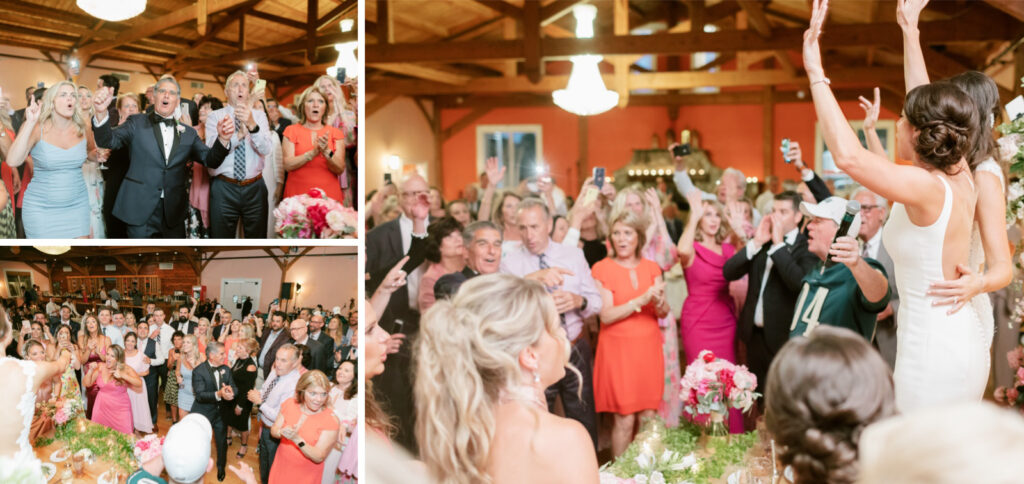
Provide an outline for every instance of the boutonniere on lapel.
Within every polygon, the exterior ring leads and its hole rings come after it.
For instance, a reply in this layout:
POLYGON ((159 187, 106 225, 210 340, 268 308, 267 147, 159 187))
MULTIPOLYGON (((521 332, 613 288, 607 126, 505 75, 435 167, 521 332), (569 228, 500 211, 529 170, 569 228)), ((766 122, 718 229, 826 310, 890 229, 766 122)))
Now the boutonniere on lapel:
POLYGON ((183 134, 185 130, 185 126, 178 120, 175 121, 176 125, 176 130, 179 135, 183 134))

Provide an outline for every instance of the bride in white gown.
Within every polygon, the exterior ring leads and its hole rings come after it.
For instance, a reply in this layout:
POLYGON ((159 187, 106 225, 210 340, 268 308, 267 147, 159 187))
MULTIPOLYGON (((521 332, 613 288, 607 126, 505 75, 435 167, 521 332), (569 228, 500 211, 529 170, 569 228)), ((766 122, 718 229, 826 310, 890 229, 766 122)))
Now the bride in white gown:
POLYGON ((934 305, 927 293, 931 282, 958 278, 957 266, 966 264, 977 195, 966 158, 970 150, 970 135, 979 128, 978 114, 970 98, 957 87, 947 83, 936 83, 919 86, 907 94, 904 113, 897 124, 899 158, 913 161, 913 166, 897 165, 861 146, 833 95, 823 69, 818 39, 827 13, 827 1, 814 0, 810 25, 804 36, 803 57, 817 114, 824 138, 839 168, 868 189, 896 202, 883 233, 884 243, 894 262, 896 284, 902 300, 898 317, 897 357, 894 378, 897 407, 904 412, 928 405, 981 398, 988 375, 987 351, 977 314, 973 311, 948 312, 947 308, 934 305))
POLYGON ((39 462, 36 458, 28 438, 35 407, 35 395, 41 384, 62 373, 71 361, 72 356, 70 351, 63 349, 57 362, 43 362, 37 363, 10 358, 5 355, 5 350, 13 338, 13 330, 5 311, 0 310, 0 386, 3 390, 0 394, 0 408, 17 410, 13 412, 0 412, 0 482, 7 484, 36 483, 45 482, 39 462))

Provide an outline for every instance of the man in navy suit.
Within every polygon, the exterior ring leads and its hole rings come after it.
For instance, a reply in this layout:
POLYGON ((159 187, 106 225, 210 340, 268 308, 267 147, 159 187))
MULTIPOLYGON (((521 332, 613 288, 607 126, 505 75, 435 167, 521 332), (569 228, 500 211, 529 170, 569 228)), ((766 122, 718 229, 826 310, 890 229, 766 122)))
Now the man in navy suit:
POLYGON ((207 360, 195 368, 192 381, 195 398, 195 403, 190 411, 204 416, 209 420, 213 429, 217 450, 217 472, 218 481, 223 481, 225 476, 226 456, 227 443, 226 438, 226 426, 222 415, 229 411, 233 411, 237 387, 233 381, 231 369, 224 365, 226 354, 222 343, 212 341, 207 345, 206 352, 207 360))
POLYGON ((188 202, 187 189, 188 161, 197 161, 211 168, 219 167, 228 153, 236 125, 227 117, 218 127, 219 142, 208 148, 193 128, 177 122, 172 116, 179 105, 180 87, 173 77, 163 77, 155 85, 155 107, 153 113, 132 115, 124 124, 115 128, 111 126, 107 110, 111 102, 108 88, 97 92, 94 98, 96 110, 93 125, 97 146, 114 150, 128 147, 131 161, 114 205, 113 215, 127 223, 127 235, 131 238, 185 238, 184 224, 188 202))

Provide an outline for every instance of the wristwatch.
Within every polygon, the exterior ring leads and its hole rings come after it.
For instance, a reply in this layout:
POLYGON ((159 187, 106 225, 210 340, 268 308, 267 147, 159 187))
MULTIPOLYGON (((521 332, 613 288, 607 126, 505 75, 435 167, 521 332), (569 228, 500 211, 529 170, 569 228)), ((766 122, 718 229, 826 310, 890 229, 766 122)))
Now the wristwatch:
POLYGON ((585 297, 580 299, 582 299, 582 302, 579 310, 581 311, 585 311, 588 305, 588 301, 585 297))
POLYGON ((302 440, 300 440, 297 444, 297 445, 299 448, 303 448, 306 444, 306 442, 302 440))

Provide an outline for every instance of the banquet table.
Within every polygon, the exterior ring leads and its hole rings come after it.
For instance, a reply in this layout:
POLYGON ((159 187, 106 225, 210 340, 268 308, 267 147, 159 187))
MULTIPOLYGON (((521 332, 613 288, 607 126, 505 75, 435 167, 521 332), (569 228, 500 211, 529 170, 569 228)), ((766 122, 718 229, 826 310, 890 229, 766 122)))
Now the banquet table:
MULTIPOLYGON (((57 472, 47 483, 62 483, 61 477, 65 469, 70 469, 72 462, 72 456, 68 455, 67 459, 60 462, 54 462, 50 457, 56 452, 66 447, 66 443, 55 438, 50 444, 42 447, 34 447, 36 457, 44 464, 50 463, 56 466, 57 472)), ((112 467, 112 463, 97 455, 93 459, 91 464, 87 459, 83 466, 83 474, 72 478, 71 483, 94 484, 100 482, 99 478, 112 467)), ((122 472, 122 479, 118 481, 103 481, 112 483, 117 482, 124 483, 128 473, 122 472)), ((91 422, 86 422, 87 426, 98 425, 91 422)), ((48 437, 52 437, 52 430, 48 437)))

